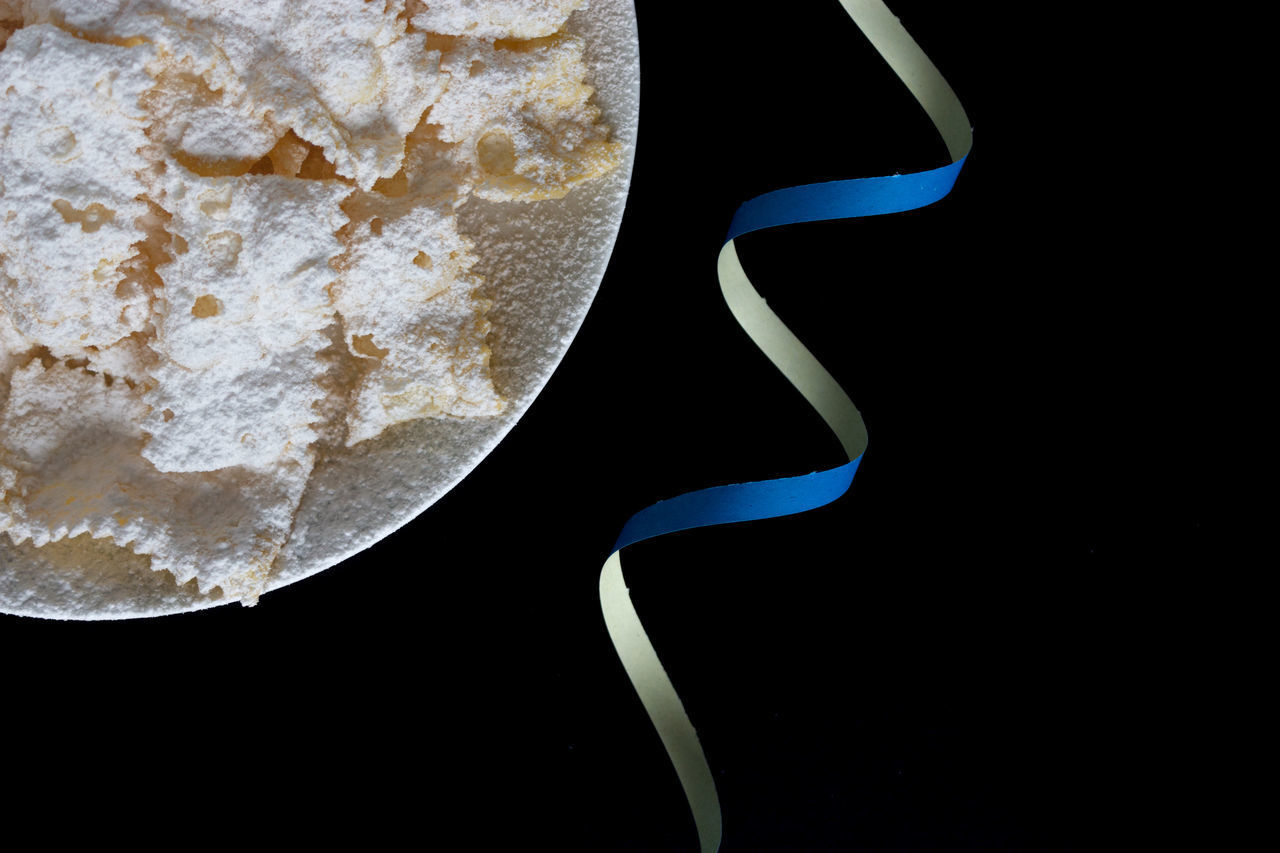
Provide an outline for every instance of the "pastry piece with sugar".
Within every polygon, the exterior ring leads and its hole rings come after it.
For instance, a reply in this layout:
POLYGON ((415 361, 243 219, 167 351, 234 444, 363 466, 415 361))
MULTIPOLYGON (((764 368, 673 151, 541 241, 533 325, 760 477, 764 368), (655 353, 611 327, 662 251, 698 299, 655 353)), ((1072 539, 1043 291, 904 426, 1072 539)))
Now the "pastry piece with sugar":
POLYGON ((315 437, 310 425, 318 417, 312 407, 322 394, 316 380, 323 367, 315 356, 328 343, 322 331, 335 320, 327 288, 336 276, 328 261, 343 251, 335 233, 348 222, 340 205, 353 188, 336 181, 299 180, 275 176, 199 177, 172 163, 160 180, 159 202, 168 210, 173 262, 164 265, 154 348, 160 360, 151 372, 156 384, 145 399, 153 408, 144 425, 151 438, 143 454, 161 471, 207 471, 237 465, 264 466, 284 456, 302 458, 315 437))
POLYGON ((563 27, 571 13, 585 5, 585 0, 409 0, 410 19, 417 28, 437 34, 465 36, 489 40, 504 39, 529 39, 551 35, 563 27))
POLYGON ((139 98, 152 82, 144 67, 153 54, 149 46, 127 47, 86 42, 50 25, 35 25, 15 31, 0 54, 0 296, 17 331, 60 356, 75 354, 85 346, 107 346, 145 327, 150 317, 150 296, 122 268, 147 236, 139 220, 148 214, 140 173, 149 165, 139 152, 148 143, 139 98))
POLYGON ((403 0, 372 2, 364 0, 256 0, 252 2, 196 0, 32 0, 27 7, 28 19, 57 21, 93 37, 120 39, 144 38, 159 46, 158 59, 151 67, 160 82, 149 102, 159 121, 155 133, 179 160, 205 174, 245 173, 289 129, 324 151, 339 173, 367 189, 379 178, 395 175, 403 158, 403 140, 442 91, 447 79, 438 71, 439 52, 426 50, 425 33, 408 31, 403 0))
POLYGON ((6 493, 0 505, 0 526, 16 544, 30 539, 36 546, 86 533, 151 557, 152 569, 171 572, 180 584, 194 578, 204 594, 219 586, 228 597, 253 601, 261 591, 274 560, 286 540, 312 465, 311 457, 283 460, 264 467, 236 467, 214 472, 180 474, 159 472, 141 454, 146 439, 140 424, 148 409, 138 389, 59 364, 46 368, 37 360, 13 373, 10 398, 0 414, 0 488, 6 493))
POLYGON ((559 35, 532 41, 497 44, 475 39, 461 39, 446 52, 440 67, 452 76, 447 90, 428 112, 426 121, 438 127, 438 139, 452 146, 445 156, 466 169, 475 185, 474 195, 491 200, 534 200, 563 197, 576 183, 605 174, 620 161, 622 146, 609 138, 608 128, 600 123, 600 111, 590 100, 594 90, 585 83, 587 71, 583 58, 584 42, 576 36, 559 35))
POLYGON ((238 73, 215 39, 211 26, 202 27, 191 17, 203 13, 206 25, 223 4, 199 3, 192 0, 26 0, 24 11, 27 25, 51 23, 88 39, 126 44, 145 41, 157 48, 148 66, 154 85, 145 93, 142 104, 149 117, 148 135, 167 152, 188 165, 213 174, 242 173, 270 148, 281 132, 271 120, 244 103, 238 73))
MULTIPOLYGON (((377 178, 393 176, 403 160, 403 141, 443 90, 448 79, 439 72, 439 52, 427 50, 425 34, 407 32, 403 0, 312 0, 304 4, 286 2, 270 14, 255 5, 250 25, 255 32, 270 34, 270 60, 262 63, 263 49, 257 44, 252 52, 237 44, 234 61, 251 98, 263 110, 275 110, 274 121, 290 128, 302 139, 321 147, 340 175, 354 179, 361 188, 370 188, 377 178)), ((241 18, 244 4, 231 4, 233 18, 241 18)))
POLYGON ((347 231, 348 252, 337 262, 341 272, 332 289, 351 353, 368 362, 349 412, 347 443, 351 445, 378 435, 387 427, 407 420, 441 415, 466 416, 499 414, 505 405, 493 387, 488 365, 486 303, 472 295, 480 281, 469 272, 475 261, 469 241, 458 232, 452 210, 413 205, 408 199, 387 199, 364 195, 349 204, 353 220, 347 231))

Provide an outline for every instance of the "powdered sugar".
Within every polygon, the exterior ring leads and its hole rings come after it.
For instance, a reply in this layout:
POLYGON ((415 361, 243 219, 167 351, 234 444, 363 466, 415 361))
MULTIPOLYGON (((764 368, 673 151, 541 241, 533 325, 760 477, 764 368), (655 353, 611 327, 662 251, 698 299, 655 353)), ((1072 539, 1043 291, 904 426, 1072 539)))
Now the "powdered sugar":
MULTIPOLYGON (((561 91, 562 118, 602 144, 596 164, 544 174, 533 192, 494 192, 484 158, 463 151, 473 138, 454 116, 450 138, 433 113, 445 84, 457 83, 459 58, 483 51, 472 36, 430 42, 456 59, 453 73, 433 67, 440 57, 406 21, 401 4, 328 2, 299 26, 274 18, 270 44, 306 67, 280 89, 244 83, 255 74, 213 49, 260 40, 263 21, 237 31, 214 5, 179 2, 36 2, 26 11, 116 50, 156 53, 144 66, 152 87, 139 95, 148 117, 141 170, 144 192, 120 282, 142 295, 139 328, 117 338, 40 356, 39 341, 12 325, 0 337, 0 374, 14 375, 9 402, 1 376, 0 485, 4 485, 0 522, 17 541, 48 543, 87 532, 151 556, 151 566, 232 598, 247 598, 298 575, 277 559, 287 541, 299 556, 316 544, 303 491, 327 502, 338 462, 392 445, 371 439, 398 423, 426 416, 480 416, 481 433, 433 448, 429 468, 455 479, 459 461, 484 452, 512 421, 494 416, 523 410, 555 361, 532 359, 523 384, 497 391, 489 369, 489 299, 478 296, 477 268, 492 276, 487 291, 497 295, 506 272, 485 257, 487 237, 458 227, 473 187, 489 197, 551 197, 617 164, 621 150, 595 122, 581 44, 571 35, 530 47, 542 70, 520 70, 530 87, 472 89, 472 98, 489 98, 495 127, 523 120, 549 128, 555 99, 537 93, 561 91), (342 13, 353 17, 344 33, 363 32, 394 77, 336 74, 301 42, 345 49, 315 34, 342 13), (105 413, 85 418, 111 439, 83 453, 70 442, 34 462, 24 442, 37 422, 52 436, 73 426, 53 413, 92 406, 105 413), (354 97, 353 110, 323 108, 338 138, 307 129, 306 99, 259 110, 305 77, 313 102, 354 97), (47 476, 73 470, 115 510, 134 500, 131 523, 73 512, 79 492, 47 476), (120 463, 92 472, 86 460, 94 456, 120 463), (317 447, 324 451, 322 474, 311 476, 317 447), (9 422, 27 424, 7 448, 9 422), (184 32, 160 34, 185 14, 184 32), (404 73, 424 58, 431 74, 404 73), (282 126, 279 119, 296 105, 293 124, 282 126), (470 235, 486 238, 474 252, 470 235)), ((572 163, 559 137, 547 136, 548 153, 528 146, 527 156, 572 163)), ((0 603, 13 601, 14 577, 0 544, 0 603)), ((314 4, 262 4, 244 15, 290 13, 314 4)), ((366 541, 378 528, 360 526, 349 541, 366 541)), ((21 598, 47 585, 31 576, 21 598)), ((616 181, 604 197, 620 212, 616 181)), ((576 326, 586 302, 563 318, 576 326)), ((441 487, 431 486, 417 495, 428 502, 441 487)), ((507 77, 516 64, 492 63, 507 77)), ((466 102, 461 85, 452 104, 466 102)))

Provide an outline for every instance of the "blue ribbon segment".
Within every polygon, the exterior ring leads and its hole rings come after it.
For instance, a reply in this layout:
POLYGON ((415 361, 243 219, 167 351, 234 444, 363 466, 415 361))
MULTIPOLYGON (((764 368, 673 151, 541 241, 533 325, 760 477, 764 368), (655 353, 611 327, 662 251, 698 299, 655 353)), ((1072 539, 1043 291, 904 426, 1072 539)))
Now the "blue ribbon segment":
POLYGON ((833 181, 786 188, 767 193, 743 203, 734 214, 725 242, 747 233, 780 225, 880 215, 917 209, 937 202, 950 192, 966 159, 967 154, 954 162, 936 169, 898 175, 833 181))
POLYGON ((636 513, 628 520, 612 550, 616 551, 642 540, 681 530, 744 521, 756 520, 799 513, 822 506, 838 498, 848 490, 861 460, 860 456, 852 461, 832 469, 799 476, 713 487, 680 495, 654 504, 636 513))

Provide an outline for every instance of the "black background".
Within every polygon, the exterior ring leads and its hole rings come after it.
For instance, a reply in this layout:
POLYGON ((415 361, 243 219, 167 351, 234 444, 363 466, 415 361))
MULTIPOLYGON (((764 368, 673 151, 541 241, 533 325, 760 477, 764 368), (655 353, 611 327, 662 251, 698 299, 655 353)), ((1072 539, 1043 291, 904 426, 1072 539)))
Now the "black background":
MULTIPOLYGON (((879 218, 788 227, 738 240, 743 263, 771 304, 853 395, 872 439, 851 493, 807 515, 679 534, 629 548, 624 559, 633 598, 700 733, 723 800, 726 851, 1106 850, 1142 848, 1145 800, 1176 758, 1164 748, 1170 709, 1181 704, 1174 670, 1196 663, 1198 627, 1176 604, 1180 568, 1201 561, 1210 538, 1202 463, 1186 452, 1172 384, 1204 381, 1197 350, 1209 319, 1165 291, 1132 239, 1134 210, 1101 201, 1132 148, 1116 128, 1129 70, 1106 40, 1058 19, 1011 18, 991 4, 896 2, 891 6, 957 90, 975 127, 975 149, 951 197, 925 210, 879 218)), ((64 826, 140 838, 171 825, 229 839, 244 831, 289 842, 360 835, 366 846, 632 851, 696 849, 693 825, 677 781, 613 653, 598 610, 598 568, 626 517, 657 499, 713 484, 805 472, 842 462, 836 441, 732 321, 715 284, 715 256, 735 206, 758 193, 799 183, 933 168, 946 153, 922 112, 833 1, 754 6, 641 3, 642 126, 628 210, 599 297, 560 369, 518 426, 468 478, 415 522, 351 561, 243 607, 111 625, 1 618, 10 763, 28 797, 8 804, 12 821, 35 820, 26 803, 57 804, 64 826)))

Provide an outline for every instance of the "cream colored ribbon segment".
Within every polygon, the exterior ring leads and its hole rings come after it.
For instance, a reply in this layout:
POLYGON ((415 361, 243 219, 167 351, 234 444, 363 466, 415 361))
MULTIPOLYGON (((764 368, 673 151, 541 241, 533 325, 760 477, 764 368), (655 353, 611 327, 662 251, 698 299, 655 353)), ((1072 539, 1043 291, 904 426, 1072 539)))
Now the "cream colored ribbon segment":
MULTIPOLYGON (((795 335, 780 320, 754 288, 739 261, 733 239, 722 247, 718 260, 718 274, 722 293, 735 318, 755 343, 815 409, 838 437, 849 460, 857 458, 867 448, 867 433, 861 416, 849 396, 795 335)), ((840 282, 814 282, 814 292, 840 287, 840 282)))
MULTIPOLYGON (((600 579, 600 595, 606 627, 622 663, 670 757, 691 808, 697 828, 702 853, 712 853, 720 847, 723 821, 713 777, 695 730, 634 609, 623 576, 620 552, 614 551, 605 562, 600 579)), ((868 444, 865 426, 853 402, 823 366, 767 306, 747 277, 731 239, 721 248, 717 270, 722 292, 735 318, 764 353, 811 404, 838 437, 850 462, 862 454, 868 444)), ((966 155, 973 140, 969 121, 953 90, 895 17, 879 0, 841 0, 843 7, 924 108, 944 140, 954 161, 966 155)), ((843 282, 811 282, 815 290, 841 287, 843 282)))
POLYGON ((942 137, 953 161, 967 154, 972 144, 972 126, 958 97, 933 63, 904 28, 899 21, 880 0, 840 0, 847 12, 882 57, 921 105, 942 137))
POLYGON ((694 816, 702 853, 718 850, 721 836, 721 810, 711 771, 693 726, 633 607, 622 573, 620 553, 615 551, 605 562, 600 579, 600 594, 605 622, 613 644, 629 677, 673 764, 694 816))

